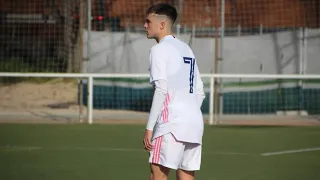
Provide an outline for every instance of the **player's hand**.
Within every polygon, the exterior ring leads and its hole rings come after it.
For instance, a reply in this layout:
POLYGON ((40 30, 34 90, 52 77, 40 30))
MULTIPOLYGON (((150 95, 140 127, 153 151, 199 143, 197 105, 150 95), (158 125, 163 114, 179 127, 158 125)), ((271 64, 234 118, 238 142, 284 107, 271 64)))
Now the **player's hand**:
POLYGON ((153 148, 151 140, 152 138, 152 131, 148 130, 146 130, 144 135, 144 139, 143 141, 145 150, 149 152, 150 150, 151 152, 153 148))

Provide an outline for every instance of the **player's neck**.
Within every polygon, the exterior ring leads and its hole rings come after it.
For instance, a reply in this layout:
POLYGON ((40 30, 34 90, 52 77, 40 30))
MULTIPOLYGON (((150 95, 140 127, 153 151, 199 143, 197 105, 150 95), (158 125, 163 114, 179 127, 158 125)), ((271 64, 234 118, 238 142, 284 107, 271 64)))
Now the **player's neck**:
POLYGON ((158 38, 156 38, 157 43, 159 43, 161 40, 162 39, 166 36, 170 35, 174 35, 170 32, 167 32, 160 34, 158 38))

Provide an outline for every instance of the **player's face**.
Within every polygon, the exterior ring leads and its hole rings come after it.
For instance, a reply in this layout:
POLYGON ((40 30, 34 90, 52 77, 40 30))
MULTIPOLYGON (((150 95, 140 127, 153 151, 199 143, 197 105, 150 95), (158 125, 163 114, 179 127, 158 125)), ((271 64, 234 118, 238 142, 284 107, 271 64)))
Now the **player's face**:
POLYGON ((144 27, 146 31, 147 37, 149 39, 156 38, 160 32, 160 23, 154 15, 155 14, 150 14, 146 17, 144 27))

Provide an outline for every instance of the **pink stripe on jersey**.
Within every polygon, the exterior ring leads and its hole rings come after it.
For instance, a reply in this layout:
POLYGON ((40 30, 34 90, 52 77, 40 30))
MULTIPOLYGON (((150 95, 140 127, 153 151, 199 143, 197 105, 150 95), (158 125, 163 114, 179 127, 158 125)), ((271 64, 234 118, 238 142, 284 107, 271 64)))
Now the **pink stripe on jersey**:
POLYGON ((155 145, 153 151, 152 163, 158 164, 160 161, 160 153, 162 142, 162 137, 163 139, 162 135, 161 137, 156 138, 155 145))
POLYGON ((170 101, 170 95, 168 94, 165 100, 163 112, 162 110, 162 121, 164 122, 168 122, 168 113, 169 115, 168 110, 168 105, 170 101))
POLYGON ((160 141, 158 152, 158 154, 156 160, 157 165, 160 161, 160 157, 161 153, 160 154, 161 149, 163 136, 162 135, 159 141, 160 141))
MULTIPOLYGON (((160 152, 162 144, 163 136, 156 138, 154 147, 153 152, 152 163, 158 164, 160 161, 160 152)), ((166 97, 164 104, 164 109, 162 111, 162 121, 164 122, 168 122, 168 105, 170 101, 170 98, 169 93, 166 97)))
POLYGON ((153 153, 152 157, 153 155, 152 159, 152 163, 156 162, 155 161, 155 157, 157 153, 158 146, 158 142, 159 138, 156 138, 154 147, 153 152, 153 153))

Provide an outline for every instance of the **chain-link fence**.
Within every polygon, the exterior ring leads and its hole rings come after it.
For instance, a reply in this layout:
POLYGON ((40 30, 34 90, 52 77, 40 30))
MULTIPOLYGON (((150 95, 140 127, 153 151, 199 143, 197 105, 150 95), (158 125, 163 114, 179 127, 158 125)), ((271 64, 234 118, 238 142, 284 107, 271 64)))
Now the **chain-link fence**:
POLYGON ((7 72, 80 72, 82 61, 81 49, 82 47, 81 42, 82 38, 81 31, 84 27, 85 4, 85 0, 70 0, 66 1, 58 0, 47 0, 37 1, 33 0, 27 1, 20 1, 15 0, 11 1, 1 1, 0 11, 1 15, 1 28, 0 43, 1 52, 0 59, 0 71, 7 72))
POLYGON ((237 50, 228 43, 224 44, 224 37, 234 37, 235 42, 244 37, 282 32, 289 32, 296 31, 302 28, 318 28, 320 24, 320 2, 316 0, 185 0, 168 0, 164 1, 150 0, 72 0, 65 1, 59 0, 37 0, 21 1, 0 1, 1 28, 0 43, 1 50, 0 61, 0 70, 6 72, 100 72, 121 73, 125 72, 134 73, 148 72, 146 66, 139 69, 139 65, 147 60, 150 43, 146 42, 143 26, 146 8, 156 2, 166 2, 172 4, 177 8, 179 15, 174 28, 174 33, 187 42, 195 49, 196 54, 205 54, 205 58, 200 55, 203 72, 218 72, 218 68, 214 69, 214 65, 218 58, 224 58, 216 52, 223 53, 222 48, 225 52, 237 50), (126 66, 133 66, 129 69, 118 67, 117 62, 126 66), (207 44, 209 48, 203 50, 200 44, 207 44), (129 58, 134 64, 126 63, 129 58), (134 59, 141 59, 141 62, 134 59))

